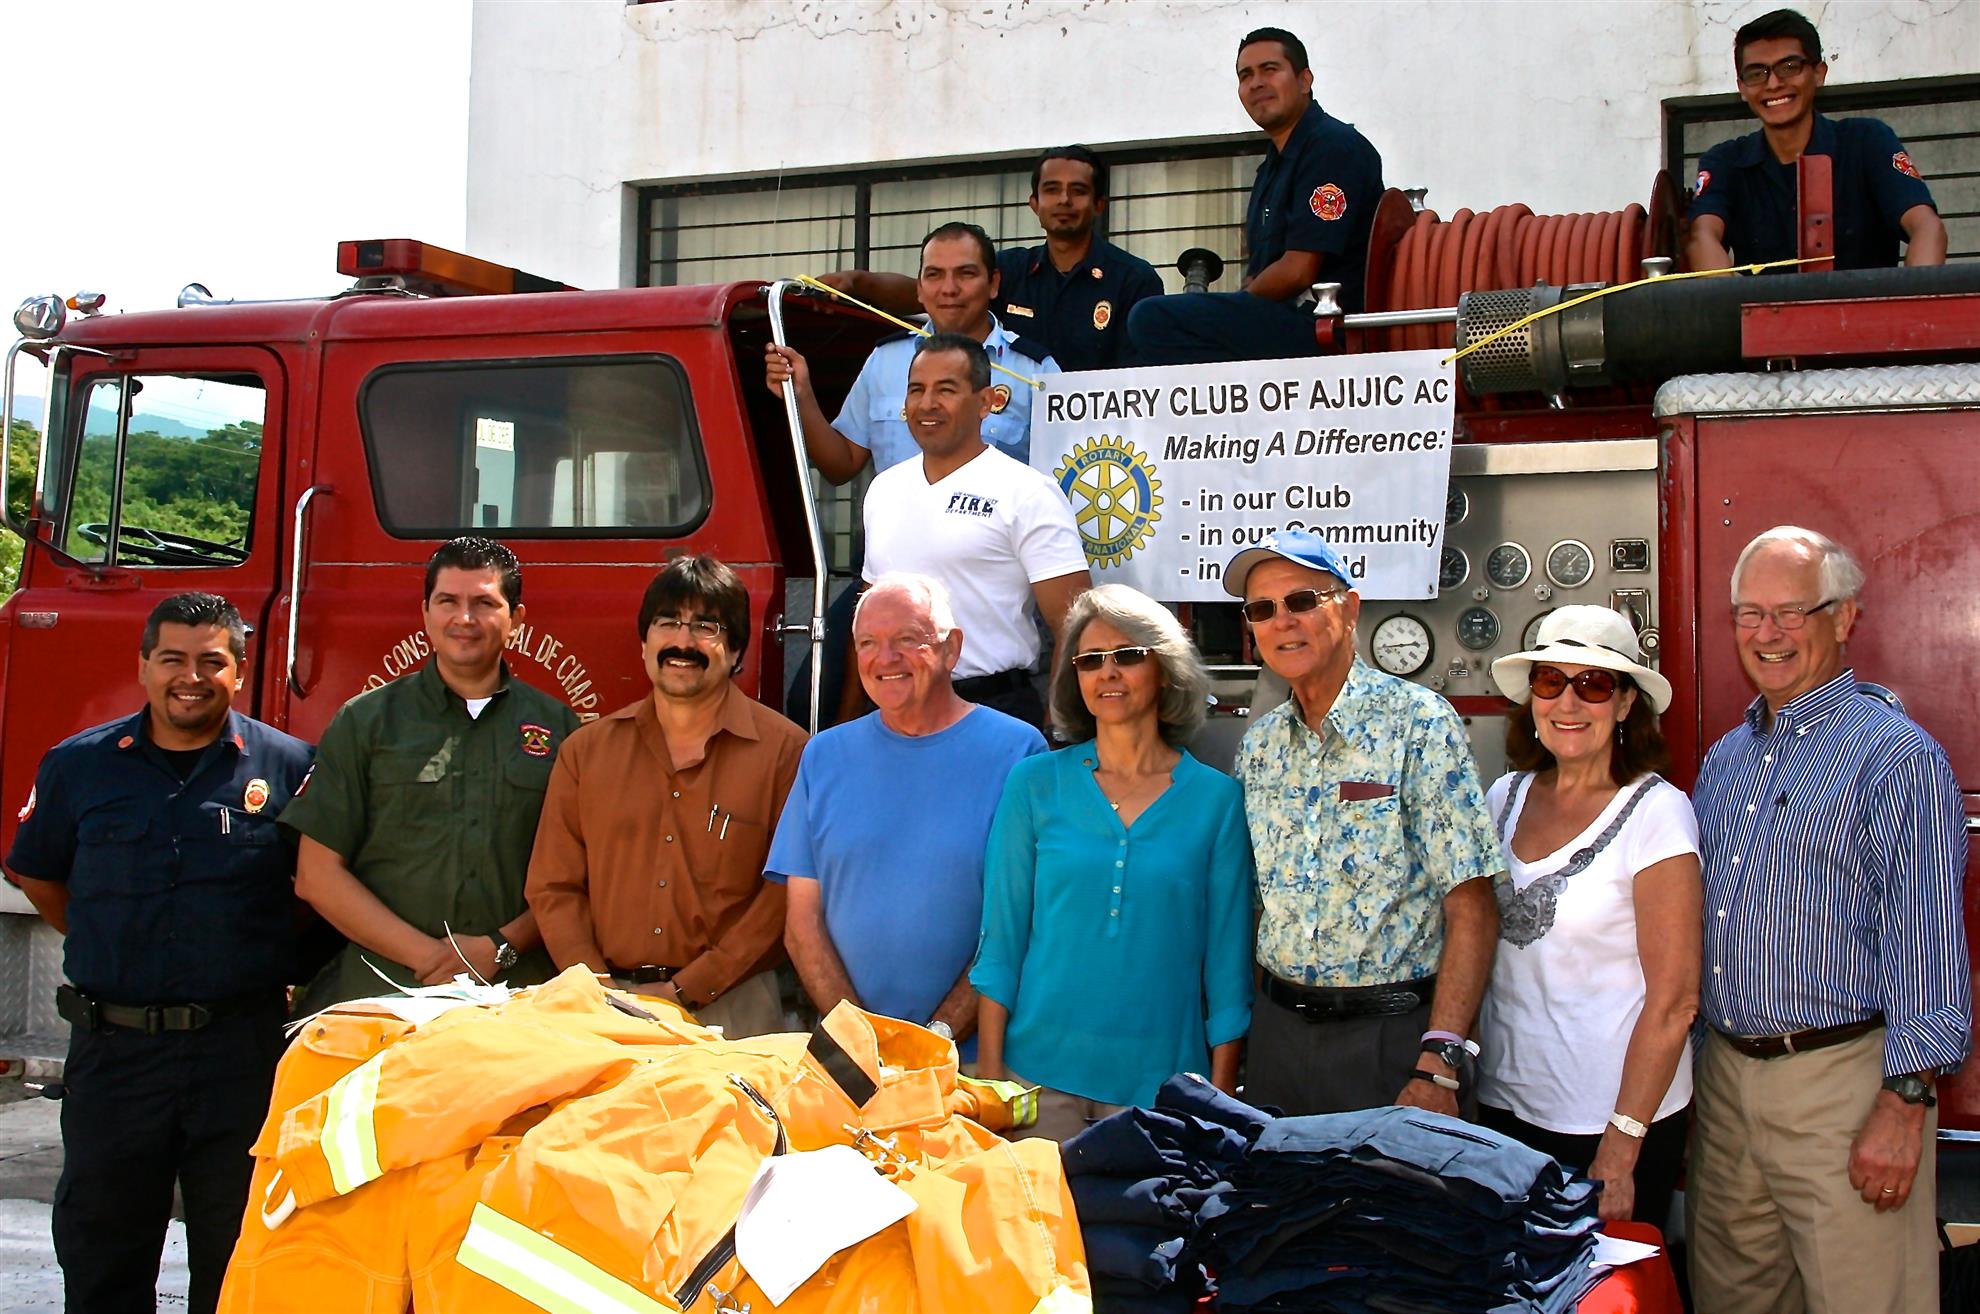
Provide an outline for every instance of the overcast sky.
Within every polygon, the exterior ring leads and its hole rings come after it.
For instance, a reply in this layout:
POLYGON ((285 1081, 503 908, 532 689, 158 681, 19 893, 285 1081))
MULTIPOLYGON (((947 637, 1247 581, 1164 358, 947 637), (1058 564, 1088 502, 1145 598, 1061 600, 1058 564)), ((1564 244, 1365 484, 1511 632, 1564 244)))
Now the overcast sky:
POLYGON ((110 311, 168 307, 186 282, 201 281, 217 296, 248 299, 325 293, 346 285, 334 272, 339 239, 413 236, 459 250, 463 243, 470 25, 469 0, 337 0, 329 4, 284 0, 33 0, 8 6, 0 25, 0 89, 8 125, 0 155, 0 302, 7 314, 30 293, 106 292, 110 311))

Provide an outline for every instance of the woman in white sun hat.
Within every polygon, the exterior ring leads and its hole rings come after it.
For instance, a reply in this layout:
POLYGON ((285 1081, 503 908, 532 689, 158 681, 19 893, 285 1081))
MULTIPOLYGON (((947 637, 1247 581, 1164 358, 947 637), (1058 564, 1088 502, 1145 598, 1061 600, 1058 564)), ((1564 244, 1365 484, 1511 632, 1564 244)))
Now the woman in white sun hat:
POLYGON ((1687 1035, 1697 1006, 1702 914, 1698 830, 1689 799, 1657 774, 1669 762, 1657 717, 1671 703, 1671 684, 1642 661, 1634 628, 1619 612, 1579 604, 1558 608, 1541 623, 1534 648, 1495 660, 1491 675, 1515 705, 1507 729, 1509 773, 1488 790, 1487 804, 1501 839, 1507 870, 1495 880, 1502 940, 1479 1020, 1481 1121, 1587 1173, 1602 1184, 1601 1215, 1666 1225, 1684 1144, 1692 1086, 1687 1035))

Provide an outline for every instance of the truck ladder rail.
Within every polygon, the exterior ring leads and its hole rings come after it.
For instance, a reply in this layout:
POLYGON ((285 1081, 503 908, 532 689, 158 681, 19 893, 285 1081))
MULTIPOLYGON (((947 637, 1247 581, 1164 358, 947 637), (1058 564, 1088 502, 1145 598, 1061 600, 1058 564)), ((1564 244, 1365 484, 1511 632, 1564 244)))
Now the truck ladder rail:
MULTIPOLYGON (((778 623, 775 634, 807 633, 810 647, 810 695, 807 731, 815 735, 819 725, 827 583, 825 551, 797 398, 793 384, 787 381, 783 389, 783 401, 798 477, 813 568, 813 589, 809 627, 778 623)), ((783 317, 783 300, 788 291, 801 286, 796 280, 782 279, 766 286, 765 291, 772 338, 778 347, 789 347, 783 317)))

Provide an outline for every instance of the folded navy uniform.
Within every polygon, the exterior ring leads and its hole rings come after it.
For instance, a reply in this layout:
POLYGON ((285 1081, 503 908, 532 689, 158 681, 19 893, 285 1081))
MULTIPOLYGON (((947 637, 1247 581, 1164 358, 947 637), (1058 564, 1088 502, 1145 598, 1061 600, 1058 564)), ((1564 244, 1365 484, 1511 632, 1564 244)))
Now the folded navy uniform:
POLYGON ((1391 1107, 1277 1120, 1187 1076, 1164 1084, 1154 1110, 1132 1109, 1096 1124, 1064 1147, 1068 1173, 1087 1242, 1098 1314, 1182 1309, 1198 1294, 1214 1290, 1221 1311, 1543 1311, 1568 1311, 1601 1276, 1588 1267, 1596 1224, 1596 1187, 1542 1154, 1479 1126, 1415 1109, 1391 1107))

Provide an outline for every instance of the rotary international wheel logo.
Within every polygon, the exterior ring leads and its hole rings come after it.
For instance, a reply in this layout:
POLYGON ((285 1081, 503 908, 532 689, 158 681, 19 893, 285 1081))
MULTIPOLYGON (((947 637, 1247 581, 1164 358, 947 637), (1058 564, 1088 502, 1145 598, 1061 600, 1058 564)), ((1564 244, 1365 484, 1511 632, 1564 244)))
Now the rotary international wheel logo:
POLYGON ((1160 482, 1146 457, 1122 437, 1104 435, 1075 446, 1053 475, 1073 506, 1084 549, 1090 563, 1102 567, 1123 565, 1146 541, 1160 517, 1160 482))

